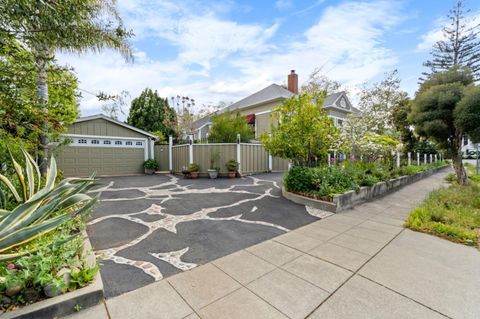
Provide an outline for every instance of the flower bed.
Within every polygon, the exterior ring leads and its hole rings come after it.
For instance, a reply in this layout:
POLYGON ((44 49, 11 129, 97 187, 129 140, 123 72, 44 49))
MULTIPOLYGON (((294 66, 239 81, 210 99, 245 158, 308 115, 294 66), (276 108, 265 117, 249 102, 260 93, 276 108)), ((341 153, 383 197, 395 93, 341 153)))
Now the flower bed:
POLYGON ((439 162, 431 165, 402 167, 394 170, 387 170, 381 166, 361 163, 346 163, 340 166, 324 166, 312 168, 304 167, 293 167, 285 177, 283 194, 286 198, 298 203, 333 212, 337 212, 359 203, 384 194, 394 189, 415 181, 431 174, 438 169, 445 167, 445 163, 439 162))

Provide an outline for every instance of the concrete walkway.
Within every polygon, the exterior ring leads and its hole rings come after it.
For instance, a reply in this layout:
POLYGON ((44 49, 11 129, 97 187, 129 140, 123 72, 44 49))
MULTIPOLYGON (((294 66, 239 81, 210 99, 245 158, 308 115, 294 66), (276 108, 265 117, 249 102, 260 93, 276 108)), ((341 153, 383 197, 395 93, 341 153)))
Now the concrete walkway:
POLYGON ((480 318, 480 254, 478 250, 431 236, 403 229, 402 225, 412 208, 416 205, 432 190, 442 185, 446 172, 442 172, 404 188, 399 191, 381 199, 329 217, 259 244, 221 258, 194 269, 111 299, 100 305, 80 312, 71 318, 295 318, 480 318))

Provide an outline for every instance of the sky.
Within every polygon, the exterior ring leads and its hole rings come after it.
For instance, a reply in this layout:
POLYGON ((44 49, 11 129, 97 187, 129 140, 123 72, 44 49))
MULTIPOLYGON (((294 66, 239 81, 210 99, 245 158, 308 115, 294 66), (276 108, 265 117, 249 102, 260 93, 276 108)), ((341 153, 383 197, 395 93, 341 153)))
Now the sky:
MULTIPOLYGON (((273 83, 285 84, 290 70, 297 70, 300 86, 316 68, 321 68, 326 76, 341 83, 350 93, 350 100, 356 101, 355 93, 362 84, 381 80, 386 72, 397 69, 402 82, 400 86, 412 96, 417 88, 419 75, 426 69, 421 65, 428 57, 433 43, 441 38, 440 30, 454 1, 450 0, 309 0, 237 0, 215 1, 193 0, 118 0, 118 9, 126 27, 133 30, 135 35, 131 42, 134 53, 134 62, 126 62, 119 53, 107 51, 97 54, 61 54, 57 56, 59 62, 74 67, 81 91, 80 110, 82 116, 100 113, 102 104, 92 93, 102 92, 113 94, 128 91, 131 100, 147 87, 157 90, 161 96, 168 98, 179 95, 194 98, 198 109, 206 105, 215 105, 222 101, 228 103, 234 102, 273 83)), ((466 5, 472 9, 472 16, 480 17, 480 0, 469 0, 466 5)), ((128 104, 124 110, 128 115, 128 104)))

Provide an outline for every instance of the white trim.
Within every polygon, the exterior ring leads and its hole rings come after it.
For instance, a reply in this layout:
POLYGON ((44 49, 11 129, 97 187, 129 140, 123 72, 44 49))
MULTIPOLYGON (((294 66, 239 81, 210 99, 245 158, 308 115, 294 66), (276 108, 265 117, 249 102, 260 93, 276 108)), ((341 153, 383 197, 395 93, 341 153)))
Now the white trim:
POLYGON ((150 158, 154 159, 154 141, 150 139, 149 138, 150 152, 150 158))
POLYGON ((90 116, 82 117, 81 117, 76 120, 75 123, 77 123, 98 119, 102 119, 110 122, 124 127, 137 132, 144 135, 154 138, 157 140, 156 136, 152 134, 132 126, 122 122, 118 121, 107 116, 103 114, 98 114, 90 116))
POLYGON ((149 159, 148 154, 148 149, 147 142, 148 144, 148 139, 144 139, 144 159, 145 161, 149 159))
POLYGON ((212 123, 213 122, 208 122, 204 124, 196 129, 196 130, 200 130, 204 127, 208 125, 211 125, 212 123))
POLYGON ((193 136, 191 135, 189 135, 189 164, 192 164, 193 162, 193 136))
POLYGON ((254 113, 255 116, 259 115, 268 114, 266 113, 270 113, 273 111, 271 110, 267 110, 265 111, 254 113))
POLYGON ((78 136, 73 138, 72 143, 68 144, 68 146, 75 147, 84 147, 105 148, 145 148, 145 139, 136 139, 136 140, 117 138, 106 138, 94 137, 78 136), (79 140, 84 140, 86 143, 79 143, 79 140), (142 145, 136 145, 137 142, 141 142, 142 145), (116 144, 117 140, 121 142, 121 144, 116 144), (98 143, 92 143, 92 141, 98 141, 98 143), (130 141, 133 145, 127 145, 130 141), (107 144, 104 142, 106 141, 110 142, 107 144))
POLYGON ((94 135, 74 134, 63 134, 63 136, 81 138, 100 139, 106 139, 131 140, 137 140, 142 141, 146 138, 138 137, 126 137, 114 136, 94 135))
POLYGON ((173 136, 170 135, 169 138, 169 171, 172 171, 173 169, 173 136))

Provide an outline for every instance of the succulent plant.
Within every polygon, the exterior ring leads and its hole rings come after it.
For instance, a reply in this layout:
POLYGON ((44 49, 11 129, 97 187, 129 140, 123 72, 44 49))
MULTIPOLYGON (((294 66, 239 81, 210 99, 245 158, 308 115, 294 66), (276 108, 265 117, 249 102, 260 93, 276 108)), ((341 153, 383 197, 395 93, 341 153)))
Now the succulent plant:
POLYGON ((90 211, 98 200, 98 196, 93 198, 86 194, 88 189, 95 185, 93 175, 89 178, 83 179, 74 178, 66 179, 55 185, 57 170, 55 159, 51 158, 44 186, 42 187, 41 177, 39 167, 28 153, 23 151, 25 158, 25 170, 12 158, 12 162, 21 187, 20 193, 6 176, 0 174, 0 182, 4 184, 19 204, 10 211, 4 208, 0 209, 0 262, 12 260, 36 251, 36 248, 24 249, 17 249, 44 234, 51 232, 71 218, 84 214, 90 211), (27 174, 25 179, 24 170, 27 174), (12 249, 16 250, 8 253, 12 249))

